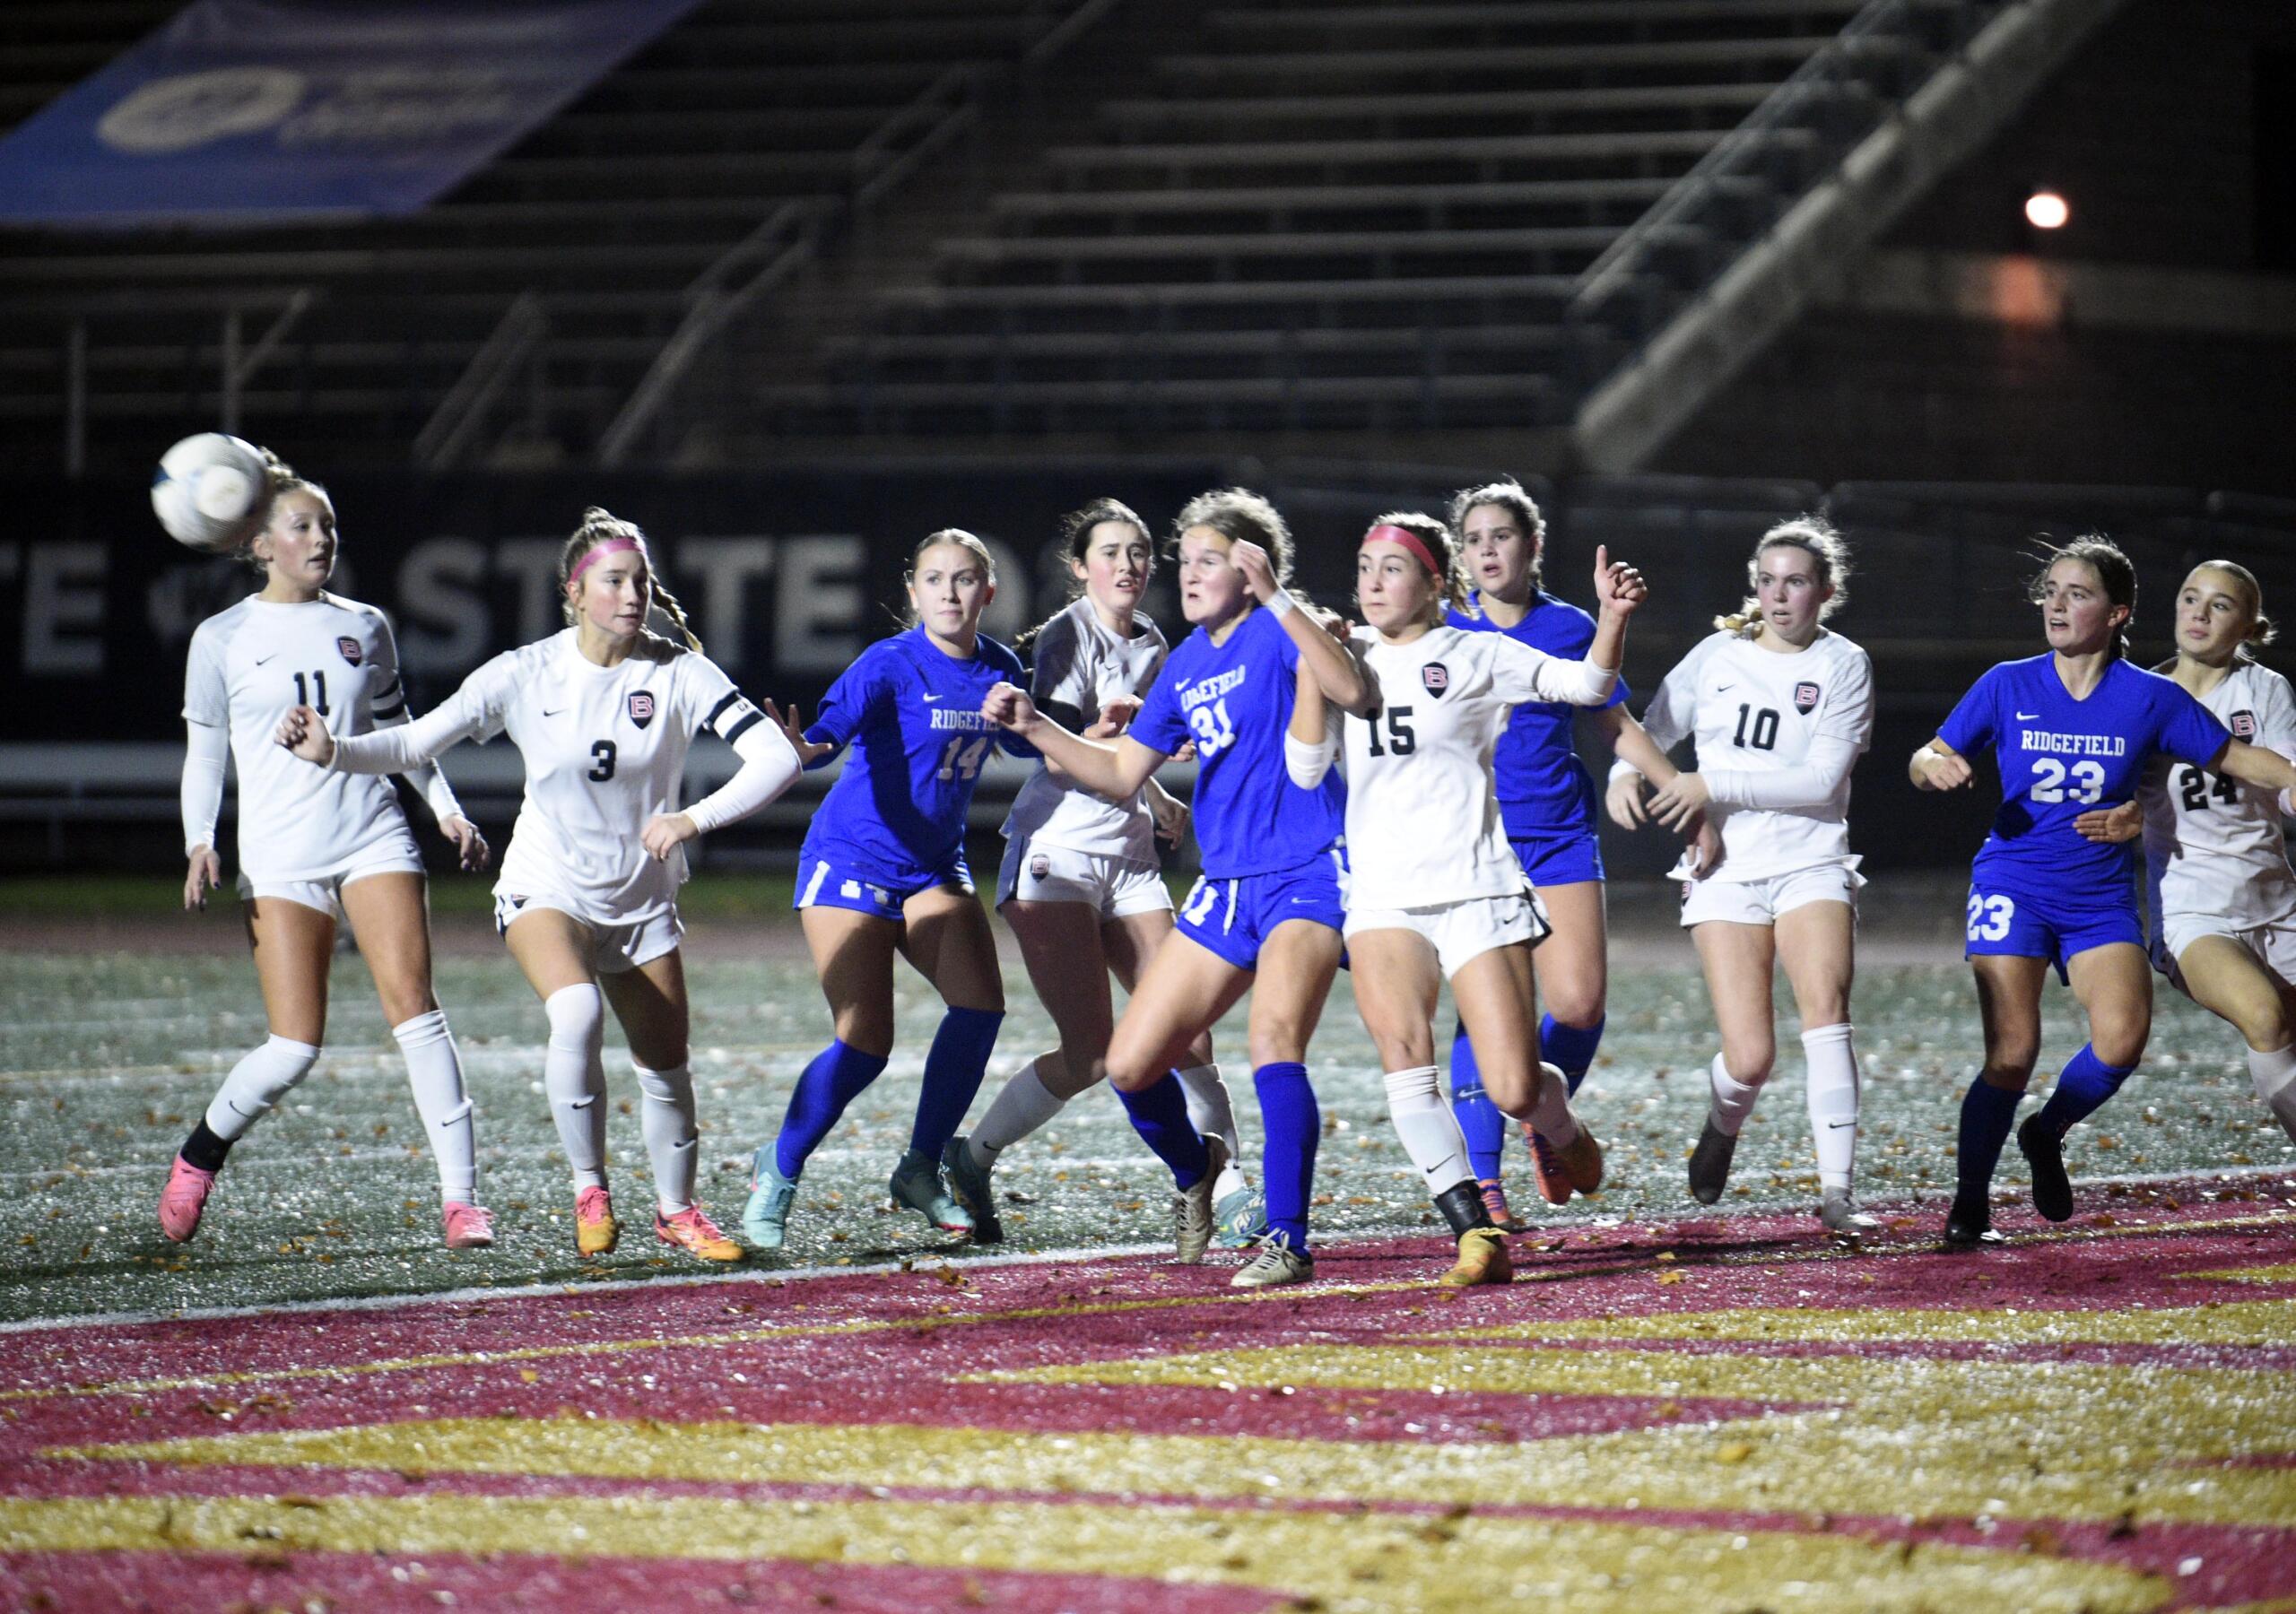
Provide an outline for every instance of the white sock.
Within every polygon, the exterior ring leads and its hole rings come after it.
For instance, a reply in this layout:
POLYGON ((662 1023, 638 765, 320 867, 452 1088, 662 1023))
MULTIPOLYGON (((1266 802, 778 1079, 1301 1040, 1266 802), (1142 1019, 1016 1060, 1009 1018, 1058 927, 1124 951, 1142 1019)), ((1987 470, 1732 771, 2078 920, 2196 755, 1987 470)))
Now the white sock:
POLYGON ((213 1098, 204 1118, 208 1130, 219 1138, 231 1141, 242 1136, 309 1072, 319 1054, 319 1047, 274 1036, 239 1059, 213 1098))
POLYGON ((604 1002, 596 984, 585 983, 552 992, 544 1005, 552 1029, 544 1063, 544 1086, 576 1190, 606 1185, 604 1172, 606 1124, 602 1054, 604 1002))
POLYGON ((2256 1089, 2292 1141, 2296 1141, 2296 1045, 2271 1052, 2248 1051, 2248 1063, 2256 1089))
POLYGON ((1228 1159, 1214 1185, 1215 1201, 1248 1185, 1239 1165, 1242 1153, 1231 1094, 1216 1062, 1179 1070, 1175 1072, 1182 1086, 1192 1126, 1204 1137, 1220 1136, 1227 1147, 1228 1159))
POLYGON ((1726 1136, 1735 1137, 1752 1110, 1769 1071, 1761 1072, 1752 1083, 1739 1081, 1731 1076, 1722 1054, 1717 1054, 1709 1067, 1710 1108, 1709 1117, 1716 1129, 1726 1136))
POLYGON ((1568 1147, 1577 1140, 1580 1130, 1570 1107, 1567 1078, 1559 1068, 1550 1063, 1542 1063, 1539 1087, 1529 1120, 1535 1132, 1556 1149, 1568 1147))
POLYGON ((691 1206, 698 1163, 698 1129, 694 1090, 689 1065, 655 1072, 632 1061, 632 1069, 641 1089, 642 1129, 654 1175, 657 1204, 664 1218, 678 1215, 691 1206))
POLYGON ((1849 1190, 1854 1177, 1861 1079, 1854 1048, 1852 1026, 1846 1022, 1806 1030, 1802 1035, 1807 1070, 1807 1101, 1822 1189, 1849 1190))
POLYGON ((1040 1129, 1064 1108, 1068 1101, 1055 1095, 1045 1086, 1034 1060, 1007 1080, 968 1139, 967 1150, 975 1167, 988 1169, 998 1152, 1040 1129))
POLYGON ((475 1203, 475 1167, 473 1103, 468 1097, 456 1045, 442 1011, 434 1010, 395 1026, 392 1033, 401 1049, 414 1101, 432 1150, 440 1182, 442 1203, 475 1203))
POLYGON ((1387 1072, 1384 1078, 1391 1119, 1409 1155, 1426 1180, 1431 1194, 1438 1194, 1474 1177, 1464 1138, 1452 1109, 1442 1095, 1439 1070, 1431 1065, 1387 1072))

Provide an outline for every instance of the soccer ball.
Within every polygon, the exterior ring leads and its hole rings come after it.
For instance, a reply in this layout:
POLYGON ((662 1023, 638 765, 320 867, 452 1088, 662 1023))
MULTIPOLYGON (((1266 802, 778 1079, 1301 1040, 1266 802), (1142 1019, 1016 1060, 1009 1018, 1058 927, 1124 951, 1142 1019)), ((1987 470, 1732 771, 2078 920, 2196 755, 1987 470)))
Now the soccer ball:
POLYGON ((263 456, 254 446, 230 435, 208 431, 176 442, 161 457, 152 488, 152 501, 161 524, 170 535, 194 550, 213 554, 228 551, 247 534, 250 520, 262 508, 268 478, 263 456))

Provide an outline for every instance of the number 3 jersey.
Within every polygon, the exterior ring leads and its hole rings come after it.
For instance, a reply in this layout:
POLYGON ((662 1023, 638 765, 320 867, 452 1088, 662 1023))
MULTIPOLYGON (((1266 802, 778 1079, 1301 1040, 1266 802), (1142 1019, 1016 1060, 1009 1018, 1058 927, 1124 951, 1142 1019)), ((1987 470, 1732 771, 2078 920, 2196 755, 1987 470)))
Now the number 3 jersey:
POLYGON ((967 816, 981 768, 994 747, 1032 759, 1036 751, 1007 736, 980 713, 986 695, 1000 681, 1025 686, 1026 675, 1012 649, 985 636, 978 637, 975 656, 962 661, 942 651, 919 627, 873 644, 835 681, 805 735, 813 742, 852 747, 843 768, 811 822, 802 853, 902 891, 944 878, 961 858, 967 816))
POLYGON ((637 923, 670 910, 687 872, 683 846, 658 862, 641 846, 641 833, 653 817, 678 811, 688 749, 704 726, 731 742, 765 719, 709 657, 648 638, 617 664, 602 666, 581 655, 572 629, 494 657, 475 670, 448 700, 405 727, 338 744, 335 768, 364 769, 396 756, 435 756, 466 738, 482 742, 506 733, 521 754, 525 773, 524 798, 494 890, 510 898, 550 893, 575 903, 584 919, 599 924, 637 923))
POLYGON ((1549 655, 1501 634, 1439 626, 1405 643, 1389 643, 1370 628, 1356 628, 1350 640, 1378 681, 1380 706, 1369 716, 1344 719, 1350 868, 1346 906, 1356 911, 1419 907, 1523 892, 1529 885, 1507 837, 1493 775, 1493 751, 1515 707, 1535 701, 1595 707, 1605 702, 1616 681, 1616 671, 1549 655))
MULTIPOLYGON (((2144 845, 2155 935, 2167 915, 2205 915, 2222 917, 2233 931, 2296 918, 2296 878, 2289 865, 2278 793, 2166 758, 2156 758, 2146 769, 2136 794, 2144 812, 2144 845)), ((2253 663, 2241 663, 2199 701, 2233 736, 2296 759, 2296 696, 2282 674, 2253 663)))
POLYGON ((1875 708, 1870 660, 1861 646, 1822 628, 1811 644, 1797 653, 1775 652, 1736 632, 1718 631, 1700 642, 1665 677, 1642 720, 1662 751, 1694 735, 1696 764, 1712 798, 1709 811, 1724 842, 1725 856, 1716 879, 1744 883, 1851 859, 1847 824, 1852 766, 1870 742, 1875 708))
POLYGON ((1272 612, 1255 606, 1216 644, 1200 627, 1172 651, 1127 734, 1167 756, 1193 742, 1198 769, 1192 809, 1203 873, 1209 880, 1228 880, 1292 869, 1320 855, 1342 837, 1344 789, 1337 775, 1327 775, 1313 788, 1294 785, 1284 762, 1284 739, 1296 700, 1299 648, 1272 612))
POLYGON ((2073 828, 2075 818, 2094 808, 2118 806, 2133 799, 2145 767, 2159 753, 2203 765, 2213 760, 2231 736, 2224 725, 2175 682, 2115 659, 2086 699, 2074 699, 2056 672, 2053 652, 1992 667, 1967 693, 1938 730, 1938 737, 1966 759, 1993 748, 2000 776, 2002 802, 1987 840, 1973 863, 1972 885, 2052 897, 2062 902, 2130 903, 2133 846, 2090 841, 2073 828))
MULTIPOLYGON (((306 603, 273 603, 252 596, 200 624, 188 646, 184 716, 188 722, 228 731, 239 782, 239 866, 250 881, 283 882, 324 879, 381 837, 405 830, 405 820, 388 778, 334 773, 313 768, 274 743, 274 733, 281 718, 296 705, 310 705, 337 738, 365 734, 378 724, 403 722, 404 708, 395 642, 384 614, 372 606, 326 594, 306 603)), ((426 768, 417 775, 440 813, 456 811, 453 798, 426 768)))

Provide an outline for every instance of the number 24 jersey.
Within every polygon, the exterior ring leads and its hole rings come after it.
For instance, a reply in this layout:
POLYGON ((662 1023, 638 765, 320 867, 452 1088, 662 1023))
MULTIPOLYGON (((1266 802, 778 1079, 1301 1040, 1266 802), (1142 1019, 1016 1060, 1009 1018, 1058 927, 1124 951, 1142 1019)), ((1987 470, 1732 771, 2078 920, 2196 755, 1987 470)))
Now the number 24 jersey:
MULTIPOLYGON (((2207 915, 2221 917, 2235 928, 2287 921, 2296 914, 2296 878, 2289 865, 2278 792, 2160 757, 2146 771, 2136 795, 2145 812, 2144 838, 2155 933, 2167 915, 2207 915)), ((2296 698, 2286 677, 2252 662, 2237 664, 2201 701, 2237 738, 2296 758, 2296 698)))
POLYGON ((2086 699, 2074 699, 2057 673, 2053 652, 1992 667, 1966 694, 1937 732, 1940 738, 1966 759, 1993 748, 2001 780, 2002 802, 1989 835, 1973 863, 1972 883, 2077 902, 2084 898, 2118 904, 2130 902, 2134 846, 2089 841, 2072 827, 2074 818, 2095 808, 2118 806, 2133 799, 2149 761, 2161 753, 2204 767, 2216 759, 2231 736, 2222 723, 2174 681, 2115 659, 2086 699))

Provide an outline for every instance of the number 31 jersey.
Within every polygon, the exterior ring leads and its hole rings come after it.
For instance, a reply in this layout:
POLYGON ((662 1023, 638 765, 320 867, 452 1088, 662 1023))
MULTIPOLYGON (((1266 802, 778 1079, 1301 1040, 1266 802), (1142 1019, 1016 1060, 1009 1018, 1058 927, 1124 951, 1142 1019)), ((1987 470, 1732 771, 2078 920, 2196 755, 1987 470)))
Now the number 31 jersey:
MULTIPOLYGON (((2155 935, 2166 915, 2220 915, 2234 930, 2296 917, 2296 878, 2289 865, 2277 792, 2159 757, 2146 771, 2136 795, 2144 811, 2144 843, 2155 935)), ((2237 665, 2200 702, 2238 738, 2296 759, 2296 699, 2286 678, 2268 668, 2245 662, 2237 665)))
POLYGON ((2203 766, 2213 760, 2231 736, 2224 725, 2177 683, 2116 659, 2086 699, 2074 699, 2057 673, 2053 652, 1992 667, 1966 694, 1937 732, 1940 738, 1966 759, 1989 747, 1996 753, 2003 798, 1990 833, 1973 863, 1972 884, 2076 902, 2131 903, 2134 846, 2090 841, 2073 827, 2074 818, 2095 808, 2118 806, 2133 799, 2146 765, 2159 753, 2203 766))
MULTIPOLYGON (((1862 753, 1871 740, 1874 707, 1870 658, 1860 646, 1822 628, 1809 646, 1794 654, 1770 650, 1736 632, 1718 631, 1700 641, 1665 678, 1642 722, 1661 750, 1671 750, 1685 736, 1694 736, 1697 766, 1703 776, 1787 774, 1809 764, 1814 743, 1822 741, 1862 753)), ((1718 801, 1707 810, 1724 841, 1725 859, 1715 878, 1734 882, 1753 881, 1850 858, 1846 820, 1851 785, 1846 771, 1825 798, 1781 807, 1733 807, 1718 801)))
POLYGON ((293 881, 325 878, 384 835, 404 831, 405 820, 388 777, 356 777, 311 768, 274 742, 274 731, 282 717, 297 704, 313 706, 333 735, 361 735, 404 711, 396 648, 387 620, 372 606, 325 594, 305 603, 273 603, 252 596, 200 624, 188 647, 184 716, 191 722, 229 730, 239 788, 239 849, 241 871, 253 881, 293 881))

